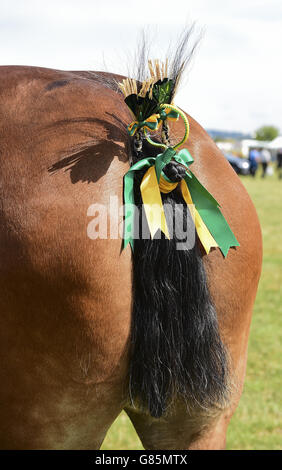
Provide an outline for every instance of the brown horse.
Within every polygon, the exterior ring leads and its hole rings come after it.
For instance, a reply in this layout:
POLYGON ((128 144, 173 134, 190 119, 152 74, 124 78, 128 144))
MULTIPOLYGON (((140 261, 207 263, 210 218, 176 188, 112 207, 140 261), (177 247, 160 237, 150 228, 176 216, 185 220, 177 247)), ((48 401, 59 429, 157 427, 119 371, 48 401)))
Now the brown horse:
MULTIPOLYGON (((146 449, 221 449, 225 447, 227 426, 241 396, 246 367, 249 327, 261 269, 262 247, 260 227, 254 207, 240 180, 202 127, 190 117, 190 138, 187 146, 194 158, 193 171, 221 205, 222 211, 241 245, 231 250, 225 260, 217 248, 203 257, 210 293, 216 309, 221 337, 227 348, 231 359, 230 373, 232 392, 228 406, 211 410, 188 405, 180 399, 175 399, 167 415, 157 418, 130 402, 128 390, 128 377, 131 348, 130 340, 132 307, 132 256, 129 248, 121 252, 121 239, 91 239, 86 235, 89 222, 88 208, 93 202, 109 206, 110 196, 117 195, 122 205, 123 176, 129 168, 130 144, 126 127, 132 119, 122 97, 110 87, 106 73, 70 72, 30 67, 1 67, 0 101, 1 119, 1 181, 0 270, 1 334, 0 445, 2 449, 99 449, 112 422, 125 409, 146 449)), ((173 134, 178 141, 183 132, 183 125, 177 121, 173 126, 173 134)))

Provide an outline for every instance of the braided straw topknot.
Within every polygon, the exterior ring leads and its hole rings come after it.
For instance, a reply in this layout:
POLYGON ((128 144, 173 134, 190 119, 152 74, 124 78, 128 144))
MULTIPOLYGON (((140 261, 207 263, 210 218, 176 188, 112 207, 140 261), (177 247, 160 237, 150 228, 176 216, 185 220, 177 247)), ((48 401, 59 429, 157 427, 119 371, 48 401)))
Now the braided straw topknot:
POLYGON ((131 94, 135 94, 141 97, 145 97, 149 90, 149 98, 152 99, 152 92, 153 86, 157 81, 162 80, 168 77, 168 59, 163 62, 157 59, 153 61, 148 59, 148 66, 151 77, 147 79, 142 82, 138 93, 138 88, 137 83, 135 79, 127 78, 122 80, 118 85, 125 97, 125 98, 131 94))

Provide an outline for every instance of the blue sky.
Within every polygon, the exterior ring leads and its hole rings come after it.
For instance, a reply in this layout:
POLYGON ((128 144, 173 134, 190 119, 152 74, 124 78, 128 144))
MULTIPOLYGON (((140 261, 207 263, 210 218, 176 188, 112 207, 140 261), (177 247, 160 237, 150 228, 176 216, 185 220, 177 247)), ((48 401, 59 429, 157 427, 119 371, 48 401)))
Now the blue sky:
POLYGON ((275 124, 282 130, 282 94, 281 87, 282 65, 282 0, 158 0, 143 2, 104 0, 48 0, 0 0, 0 61, 1 65, 14 64, 33 65, 65 69, 100 70, 106 67, 110 71, 126 74, 130 55, 135 50, 140 30, 144 25, 151 29, 153 43, 152 52, 153 58, 164 55, 169 45, 189 21, 196 20, 199 28, 204 30, 204 36, 190 70, 185 84, 174 101, 206 127, 251 132, 259 126, 266 124, 275 124))

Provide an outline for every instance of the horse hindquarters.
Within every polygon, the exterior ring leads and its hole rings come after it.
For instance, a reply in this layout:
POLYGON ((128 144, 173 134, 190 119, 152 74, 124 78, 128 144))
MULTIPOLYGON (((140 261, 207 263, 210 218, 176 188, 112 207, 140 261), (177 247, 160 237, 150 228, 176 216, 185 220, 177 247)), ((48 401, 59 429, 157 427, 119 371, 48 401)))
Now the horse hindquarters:
POLYGON ((0 376, 0 449, 90 449, 99 447, 109 427, 121 410, 127 398, 128 343, 131 311, 131 276, 130 253, 120 256, 120 240, 92 240, 87 236, 88 208, 93 203, 106 205, 114 192, 122 201, 122 175, 128 167, 127 156, 123 146, 124 132, 122 126, 108 113, 116 97, 115 93, 91 79, 81 79, 75 74, 46 69, 23 67, 1 67, 0 96, 1 109, 6 118, 0 121, 1 160, 0 202, 1 206, 0 243, 0 355, 1 359, 0 376), (57 80, 63 80, 64 86, 50 88, 57 80), (11 113, 10 109, 17 109, 17 113, 11 113))

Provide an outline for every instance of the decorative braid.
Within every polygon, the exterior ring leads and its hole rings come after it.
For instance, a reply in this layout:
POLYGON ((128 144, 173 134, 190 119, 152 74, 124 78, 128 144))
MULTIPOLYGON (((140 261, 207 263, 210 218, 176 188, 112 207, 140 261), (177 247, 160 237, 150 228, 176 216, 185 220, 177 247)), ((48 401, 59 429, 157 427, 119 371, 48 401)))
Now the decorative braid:
POLYGON ((177 107, 171 104, 161 104, 160 107, 163 108, 168 108, 178 113, 182 118, 184 122, 185 130, 185 132, 183 137, 181 141, 173 147, 175 150, 182 145, 188 139, 189 135, 189 123, 187 118, 185 114, 177 107))
POLYGON ((141 132, 140 130, 135 133, 133 141, 133 147, 135 155, 138 158, 136 159, 142 158, 142 149, 143 145, 141 132))
POLYGON ((168 178, 173 182, 179 182, 184 178, 186 173, 186 169, 184 166, 177 162, 172 160, 172 161, 167 164, 163 169, 163 171, 168 178))
MULTIPOLYGON (((168 108, 174 111, 180 115, 184 121, 185 131, 184 135, 181 141, 174 146, 173 147, 174 151, 175 150, 179 147, 185 143, 189 136, 189 122, 186 116, 180 109, 173 105, 169 104, 161 104, 160 107, 163 108, 168 108)), ((166 145, 169 144, 169 139, 168 132, 165 136, 164 135, 165 139, 164 143, 160 144, 153 141, 151 139, 145 128, 144 129, 144 134, 147 141, 152 145, 156 147, 160 147, 165 149, 170 145, 166 145)), ((166 124, 166 126, 168 125, 164 122, 163 125, 166 124)), ((162 137, 163 139, 163 134, 162 137)))
POLYGON ((144 129, 144 134, 147 141, 152 145, 156 147, 159 147, 164 149, 164 151, 167 147, 168 146, 163 143, 162 144, 155 142, 152 140, 151 139, 146 129, 144 129))
MULTIPOLYGON (((173 182, 179 182, 184 178, 185 174, 185 168, 180 164, 172 161, 164 167, 163 171, 168 178, 173 182)), ((169 132, 169 128, 165 120, 162 127, 162 144, 157 143, 151 140, 150 136, 148 134, 146 129, 144 129, 145 138, 150 144, 156 147, 161 147, 165 149, 170 146, 169 132)), ((177 112, 182 118, 184 122, 185 130, 184 136, 180 142, 173 147, 175 150, 182 145, 188 139, 189 133, 189 123, 187 118, 184 113, 175 106, 170 104, 164 104, 160 107, 172 109, 177 112)))
POLYGON ((162 127, 162 131, 161 135, 162 139, 162 142, 168 147, 170 146, 169 129, 169 127, 166 121, 164 121, 162 127))

